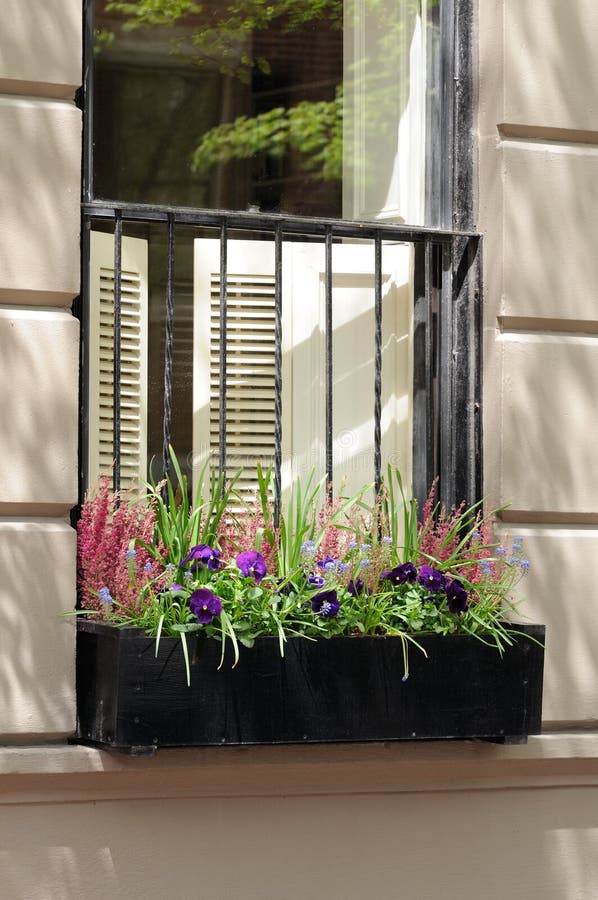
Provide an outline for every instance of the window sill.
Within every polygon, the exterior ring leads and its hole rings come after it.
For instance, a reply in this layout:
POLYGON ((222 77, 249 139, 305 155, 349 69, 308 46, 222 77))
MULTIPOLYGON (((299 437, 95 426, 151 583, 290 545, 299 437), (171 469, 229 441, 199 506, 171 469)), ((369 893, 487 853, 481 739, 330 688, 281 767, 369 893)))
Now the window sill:
POLYGON ((598 784, 598 732, 556 733, 530 737, 527 745, 505 746, 473 741, 404 742, 381 744, 347 744, 231 747, 196 749, 162 750, 154 757, 137 758, 81 746, 54 745, 32 746, 9 746, 0 748, 0 802, 4 804, 34 802, 72 802, 134 798, 173 798, 291 796, 486 790, 598 784))

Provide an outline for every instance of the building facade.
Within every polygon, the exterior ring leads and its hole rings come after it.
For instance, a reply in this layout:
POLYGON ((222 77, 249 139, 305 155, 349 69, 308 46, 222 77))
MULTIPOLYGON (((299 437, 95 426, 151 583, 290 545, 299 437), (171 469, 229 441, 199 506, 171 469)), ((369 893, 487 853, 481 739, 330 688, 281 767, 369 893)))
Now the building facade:
POLYGON ((509 503, 500 527, 523 536, 532 565, 525 584, 527 616, 547 625, 543 734, 522 747, 447 741, 429 744, 238 748, 164 751, 152 759, 122 758, 65 743, 75 726, 74 625, 58 615, 75 604, 75 538, 68 516, 77 499, 79 338, 71 308, 80 286, 81 114, 73 100, 82 79, 81 0, 4 0, 0 53, 0 627, 0 872, 6 900, 122 896, 293 900, 297 897, 464 898, 593 899, 598 881, 598 742, 597 721, 598 629, 592 562, 598 543, 598 489, 594 482, 594 446, 598 423, 593 394, 598 378, 598 320, 594 311, 598 280, 594 234, 598 204, 598 110, 595 94, 598 66, 591 38, 598 28, 598 8, 588 0, 524 4, 516 0, 478 0, 475 25, 476 226, 484 235, 484 493, 491 507, 509 503))

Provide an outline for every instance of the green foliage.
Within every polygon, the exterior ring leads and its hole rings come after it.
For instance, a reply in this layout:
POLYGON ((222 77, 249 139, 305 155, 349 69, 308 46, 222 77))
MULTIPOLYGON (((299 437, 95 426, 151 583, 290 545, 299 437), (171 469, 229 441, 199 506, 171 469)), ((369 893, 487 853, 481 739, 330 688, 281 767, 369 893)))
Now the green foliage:
POLYGON ((315 102, 305 101, 287 109, 278 107, 253 117, 240 116, 233 123, 225 123, 211 129, 201 138, 192 158, 192 169, 196 172, 206 172, 215 165, 225 163, 235 159, 249 159, 263 152, 275 158, 284 156, 291 149, 303 155, 303 169, 315 172, 324 180, 339 180, 342 176, 342 93, 339 87, 335 100, 315 102))
MULTIPOLYGON (((156 512, 154 541, 137 541, 154 560, 135 604, 128 607, 114 601, 104 604, 103 617, 117 626, 139 626, 156 639, 157 647, 162 636, 178 636, 188 665, 187 638, 198 634, 221 641, 223 660, 226 642, 231 642, 237 660, 240 644, 250 648, 260 635, 277 635, 282 655, 289 635, 315 639, 344 634, 394 635, 402 639, 407 667, 407 648, 426 632, 441 634, 466 633, 503 651, 517 632, 504 619, 514 607, 511 593, 529 564, 522 558, 521 541, 516 539, 509 553, 492 542, 487 517, 482 517, 478 505, 449 514, 434 502, 434 488, 423 510, 423 521, 418 523, 416 502, 406 497, 399 472, 388 467, 388 480, 371 506, 362 499, 369 486, 351 497, 328 498, 325 481, 316 479, 313 470, 303 482, 297 480, 289 490, 276 528, 271 514, 272 472, 259 469, 256 500, 239 511, 241 500, 233 488, 239 473, 228 483, 209 471, 207 463, 199 474, 194 507, 188 501, 186 479, 171 448, 172 475, 159 484, 150 483, 140 505, 156 512), (207 593, 217 606, 202 622, 192 603, 207 593), (263 567, 259 572, 244 559, 248 554, 263 567)), ((132 546, 121 563, 132 572, 132 546)))
POLYGON ((154 506, 156 515, 156 541, 153 546, 143 545, 155 558, 160 558, 165 564, 169 562, 176 564, 183 558, 189 547, 202 543, 211 544, 215 539, 223 516, 230 502, 240 471, 227 484, 223 476, 210 469, 207 461, 199 472, 196 488, 194 506, 190 505, 187 478, 182 472, 173 448, 169 447, 170 458, 176 481, 169 476, 157 485, 153 480, 146 485, 148 502, 154 506))
POLYGON ((203 4, 188 0, 138 0, 138 2, 126 2, 126 0, 112 0, 106 4, 106 12, 117 12, 129 18, 123 25, 123 30, 133 30, 139 27, 158 26, 172 26, 179 20, 190 14, 200 14, 203 9, 203 4))

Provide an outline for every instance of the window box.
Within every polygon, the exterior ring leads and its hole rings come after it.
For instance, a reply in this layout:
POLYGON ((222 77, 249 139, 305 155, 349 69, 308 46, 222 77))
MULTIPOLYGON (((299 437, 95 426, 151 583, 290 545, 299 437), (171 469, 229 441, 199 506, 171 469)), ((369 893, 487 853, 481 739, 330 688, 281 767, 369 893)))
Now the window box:
POLYGON ((544 649, 544 625, 516 625, 524 635, 500 657, 496 649, 466 635, 421 635, 418 640, 428 656, 409 646, 409 677, 404 681, 403 643, 398 637, 337 637, 316 642, 294 637, 287 641, 282 659, 277 638, 261 637, 250 651, 242 647, 240 661, 234 669, 228 656, 219 671, 220 646, 215 640, 199 640, 190 652, 191 686, 187 686, 184 660, 178 638, 162 638, 156 658, 155 641, 138 630, 89 621, 78 621, 77 685, 79 718, 76 741, 128 752, 150 752, 159 747, 462 738, 477 738, 521 742, 540 731, 544 649))

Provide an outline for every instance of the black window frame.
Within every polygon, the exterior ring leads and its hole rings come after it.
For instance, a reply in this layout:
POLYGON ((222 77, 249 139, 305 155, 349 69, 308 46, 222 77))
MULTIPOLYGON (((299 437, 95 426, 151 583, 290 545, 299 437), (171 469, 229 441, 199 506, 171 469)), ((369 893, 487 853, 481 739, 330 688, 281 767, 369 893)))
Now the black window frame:
MULTIPOLYGON (((482 236, 474 231, 474 160, 473 115, 474 95, 473 0, 440 0, 441 44, 440 64, 443 102, 438 141, 427 141, 433 154, 440 145, 448 175, 426 202, 435 209, 442 227, 430 228, 264 214, 246 214, 236 211, 193 210, 185 208, 123 203, 95 198, 93 190, 93 68, 94 0, 83 0, 83 84, 76 99, 83 112, 81 293, 73 308, 81 323, 79 473, 79 504, 87 488, 88 420, 88 265, 91 222, 112 219, 116 235, 122 235, 122 221, 163 222, 174 254, 174 235, 177 224, 207 225, 219 228, 224 242, 229 228, 269 230, 279 245, 283 234, 297 232, 320 236, 329 252, 334 238, 346 236, 372 239, 378 256, 383 240, 396 239, 415 243, 414 310, 414 374, 413 493, 421 507, 434 477, 438 477, 438 496, 450 508, 480 501, 482 494, 482 413, 481 380, 482 296, 482 236)), ((120 237, 117 237, 115 255, 115 295, 120 293, 120 237)), ((172 331, 172 276, 167 289, 167 334, 172 331)), ((326 469, 331 472, 331 420, 327 415, 326 469)), ((379 446, 375 463, 375 482, 381 481, 379 446)), ((169 420, 164 414, 164 448, 169 441, 169 420)), ((326 384, 327 406, 331 406, 331 375, 326 384)), ((118 446, 118 416, 115 410, 114 447, 118 446)), ((376 277, 376 310, 380 291, 378 273, 376 277)), ((118 377, 118 360, 114 360, 115 385, 118 377)), ((221 441, 221 466, 227 451, 221 441)), ((331 269, 326 273, 331 298, 331 269)), ((221 301, 226 306, 226 287, 221 301)), ((226 328, 226 311, 221 320, 226 328)), ((171 401, 165 393, 165 406, 171 401)))

